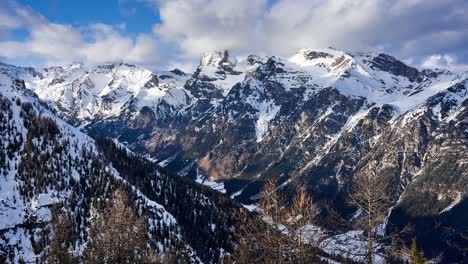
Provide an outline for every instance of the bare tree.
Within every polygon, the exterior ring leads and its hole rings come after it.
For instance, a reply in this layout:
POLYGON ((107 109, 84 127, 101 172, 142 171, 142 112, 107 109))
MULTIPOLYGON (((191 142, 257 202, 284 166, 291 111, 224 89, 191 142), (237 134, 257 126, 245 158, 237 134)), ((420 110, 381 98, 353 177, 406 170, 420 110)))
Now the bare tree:
POLYGON ((264 252, 268 252, 265 256, 269 261, 269 263, 284 263, 284 254, 288 243, 285 241, 286 237, 282 233, 285 228, 285 223, 288 217, 285 198, 277 192, 277 182, 273 180, 267 181, 262 190, 259 205, 261 219, 267 223, 264 227, 264 231, 259 234, 260 238, 257 242, 264 252))
POLYGON ((300 188, 289 206, 284 195, 278 192, 276 181, 271 180, 266 182, 260 194, 259 209, 259 213, 257 217, 252 217, 248 214, 244 213, 244 229, 242 234, 238 240, 239 244, 234 258, 237 263, 310 263, 314 257, 313 244, 314 229, 309 228, 316 222, 316 208, 312 200, 304 188, 300 188))
POLYGON ((415 238, 413 238, 412 241, 411 252, 410 259, 410 263, 413 264, 422 264, 426 263, 426 259, 424 256, 424 254, 421 248, 419 247, 415 238))
POLYGON ((126 194, 122 189, 118 189, 113 195, 111 205, 106 208, 99 214, 93 220, 90 230, 90 240, 86 252, 86 263, 142 263, 146 255, 146 217, 140 216, 128 205, 128 198, 126 194))
POLYGON ((260 251, 260 246, 257 241, 261 239, 259 235, 262 230, 264 229, 263 225, 265 224, 260 221, 247 212, 245 209, 241 209, 240 214, 241 212, 242 226, 240 230, 237 235, 237 247, 235 251, 233 256, 235 263, 239 264, 260 263, 265 263, 262 260, 263 252, 260 251))
POLYGON ((348 200, 349 204, 358 209, 361 214, 354 221, 354 226, 366 231, 367 235, 367 264, 373 264, 374 248, 374 241, 376 229, 379 225, 383 223, 388 215, 388 211, 391 205, 392 197, 389 192, 387 180, 376 173, 374 169, 368 173, 359 175, 353 182, 350 194, 348 200))
POLYGON ((73 224, 71 219, 66 213, 62 212, 58 208, 54 208, 50 211, 52 212, 51 227, 51 239, 50 244, 46 253, 47 263, 53 264, 66 263, 78 263, 78 257, 73 255, 70 251, 74 234, 73 230, 74 230, 73 224))
MULTIPOLYGON (((350 240, 365 242, 366 246, 365 254, 361 252, 349 252, 342 248, 335 248, 340 252, 348 256, 364 258, 368 264, 372 264, 377 256, 388 259, 399 260, 406 257, 404 235, 410 233, 412 229, 409 225, 398 232, 388 233, 384 230, 385 226, 389 224, 388 219, 391 207, 395 202, 392 189, 389 184, 388 179, 376 172, 374 168, 378 165, 373 166, 363 173, 357 175, 353 180, 346 202, 351 206, 356 209, 356 213, 350 219, 345 217, 338 213, 333 208, 328 208, 329 218, 329 228, 342 228, 363 230, 366 237, 363 238, 352 236, 347 237, 350 240)), ((348 234, 341 234, 346 236, 348 234)))
POLYGON ((317 213, 318 209, 304 187, 300 187, 287 211, 288 218, 285 224, 287 228, 287 232, 291 245, 290 258, 293 263, 310 263, 310 259, 314 254, 314 247, 318 247, 317 220, 318 220, 317 213))

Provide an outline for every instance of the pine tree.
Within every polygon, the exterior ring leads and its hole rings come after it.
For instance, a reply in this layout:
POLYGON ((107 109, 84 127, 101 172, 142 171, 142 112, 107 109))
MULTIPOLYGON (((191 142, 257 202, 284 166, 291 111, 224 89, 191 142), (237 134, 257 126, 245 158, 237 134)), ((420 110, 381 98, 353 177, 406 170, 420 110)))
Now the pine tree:
POLYGON ((424 264, 426 261, 423 252, 419 246, 418 247, 417 242, 415 238, 413 238, 412 241, 411 253, 410 258, 410 263, 413 264, 424 264))

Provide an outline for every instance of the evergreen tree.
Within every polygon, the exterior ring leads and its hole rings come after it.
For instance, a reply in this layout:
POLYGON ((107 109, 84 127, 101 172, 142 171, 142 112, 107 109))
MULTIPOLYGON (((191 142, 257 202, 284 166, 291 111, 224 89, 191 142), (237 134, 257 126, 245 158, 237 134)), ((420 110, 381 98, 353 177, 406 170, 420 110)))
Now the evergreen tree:
POLYGON ((411 253, 410 258, 410 263, 413 264, 424 264, 426 261, 423 252, 419 246, 418 247, 417 242, 415 238, 413 238, 412 241, 411 253))

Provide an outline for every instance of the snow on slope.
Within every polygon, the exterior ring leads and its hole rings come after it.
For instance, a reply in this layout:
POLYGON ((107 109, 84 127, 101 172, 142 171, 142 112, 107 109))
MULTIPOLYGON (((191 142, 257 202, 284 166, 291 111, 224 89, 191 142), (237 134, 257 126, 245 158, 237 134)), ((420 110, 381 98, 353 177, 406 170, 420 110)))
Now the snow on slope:
MULTIPOLYGON (((63 113, 75 121, 88 123, 94 119, 116 118, 127 110, 133 112, 147 106, 155 112, 161 103, 169 105, 175 113, 191 107, 197 100, 184 86, 190 76, 172 71, 154 73, 139 66, 121 63, 91 67, 78 64, 62 67, 54 67, 37 70, 30 68, 20 68, 9 65, 1 64, 0 70, 7 71, 26 80, 26 86, 37 93, 41 99, 51 102, 63 113)), ((312 49, 302 49, 289 58, 272 57, 268 59, 275 60, 282 69, 269 78, 280 84, 287 90, 306 86, 305 100, 322 88, 334 87, 344 95, 354 97, 364 97, 371 104, 381 105, 390 104, 396 108, 398 116, 422 104, 431 96, 449 87, 462 79, 467 78, 468 74, 455 74, 447 71, 442 74, 429 74, 420 80, 400 74, 395 74, 395 69, 379 70, 382 63, 396 64, 392 56, 369 53, 359 53, 353 54, 333 49, 316 50, 312 49)), ((267 59, 252 55, 244 59, 235 59, 226 51, 207 52, 201 57, 199 67, 193 77, 211 84, 222 93, 225 98, 236 83, 247 81, 261 64, 267 63, 267 59)), ((259 141, 265 133, 261 130, 267 127, 272 118, 263 118, 274 116, 275 110, 268 113, 259 114, 257 129, 259 141)), ((219 105, 219 98, 211 98, 213 106, 219 105)), ((260 111, 265 108, 251 103, 260 111)))
POLYGON ((203 54, 200 60, 200 64, 198 68, 199 73, 198 77, 202 79, 208 79, 217 88, 221 90, 224 97, 228 94, 231 88, 238 82, 242 81, 245 76, 245 71, 237 61, 236 59, 229 55, 228 51, 215 51, 213 52, 208 52, 203 54))
POLYGON ((0 69, 6 70, 26 79, 27 87, 37 92, 39 97, 55 104, 60 111, 75 120, 85 124, 95 119, 113 119, 124 113, 134 114, 143 107, 148 107, 156 113, 161 104, 168 104, 174 113, 191 114, 188 110, 201 99, 208 99, 214 108, 224 107, 221 102, 230 96, 230 92, 236 83, 244 84, 249 83, 255 88, 254 94, 246 94, 239 100, 245 100, 255 111, 255 128, 256 142, 262 142, 272 128, 271 123, 279 114, 282 106, 274 96, 263 96, 267 93, 257 74, 257 70, 265 70, 270 62, 279 68, 267 77, 268 81, 278 83, 287 91, 294 89, 305 88, 303 99, 304 103, 321 90, 332 87, 347 97, 366 98, 365 106, 356 114, 348 117, 348 121, 340 133, 330 136, 323 152, 326 153, 343 131, 349 131, 373 107, 379 107, 387 104, 394 107, 394 119, 410 111, 415 110, 424 105, 430 97, 445 90, 468 77, 467 73, 457 74, 446 71, 427 71, 425 75, 385 54, 361 53, 348 53, 332 49, 315 50, 311 49, 302 49, 290 58, 273 57, 263 58, 253 55, 243 59, 235 59, 226 51, 211 52, 203 55, 197 71, 191 76, 176 72, 161 72, 157 74, 138 66, 123 64, 102 65, 90 68, 78 64, 65 67, 56 67, 39 70, 28 68, 18 68, 8 65, 0 65, 0 69), (202 89, 206 89, 205 93, 196 94, 190 87, 193 82, 203 82, 202 89), (217 93, 212 94, 212 90, 219 91, 220 98, 217 93))
MULTIPOLYGON (((122 64, 99 65, 91 68, 78 64, 62 67, 54 67, 37 70, 30 68, 20 68, 9 65, 1 64, 0 69, 12 72, 26 81, 26 86, 37 93, 41 99, 56 103, 65 111, 76 112, 76 119, 87 120, 97 117, 114 117, 118 115, 134 101, 137 109, 146 106, 154 109, 162 100, 179 110, 188 106, 190 95, 183 87, 189 76, 165 72, 157 74, 136 65, 122 64)), ((344 95, 365 97, 369 102, 394 105, 401 114, 423 103, 428 97, 450 86, 468 75, 445 72, 435 78, 427 77, 419 82, 376 68, 374 60, 380 54, 364 53, 351 54, 332 49, 315 50, 311 49, 302 49, 290 58, 271 57, 283 64, 285 72, 279 72, 271 79, 280 83, 287 89, 294 89, 302 86, 320 88, 334 86, 344 95)), ((234 58, 227 51, 207 52, 201 58, 197 78, 206 79, 220 89, 225 97, 236 83, 241 82, 265 60, 253 55, 239 61, 234 58)))
MULTIPOLYGON (((31 242, 31 230, 26 226, 47 224, 51 217, 50 207, 54 204, 67 200, 72 191, 66 188, 61 190, 49 187, 43 192, 35 193, 31 199, 23 197, 21 190, 21 183, 18 177, 18 168, 24 146, 24 141, 19 139, 15 131, 25 140, 28 129, 25 126, 24 116, 21 112, 25 103, 30 103, 34 112, 44 118, 49 118, 54 121, 60 132, 60 138, 70 142, 70 146, 68 154, 72 160, 79 161, 83 164, 90 164, 91 160, 83 160, 83 151, 90 151, 97 155, 95 144, 94 140, 84 134, 76 128, 66 123, 42 106, 35 95, 25 88, 21 82, 3 71, 0 75, 0 99, 5 102, 11 102, 9 108, 13 111, 7 126, 0 129, 0 138, 2 145, 7 146, 12 139, 11 135, 17 138, 13 140, 23 142, 20 148, 10 159, 7 155, 8 168, 0 178, 0 232, 4 235, 0 240, 0 254, 4 249, 12 248, 16 251, 15 262, 22 258, 26 261, 33 262, 40 256, 35 254, 31 242), (19 100, 20 104, 15 103, 19 100)), ((139 197, 146 205, 148 210, 157 215, 157 219, 147 218, 150 229, 155 227, 160 220, 169 225, 177 225, 175 218, 165 210, 163 206, 149 199, 135 189, 139 197)), ((83 176, 82 172, 71 166, 69 170, 63 165, 61 179, 74 178, 77 182, 83 176)), ((105 169, 117 179, 123 181, 115 169, 111 165, 107 165, 105 169)), ((47 146, 41 152, 51 152, 51 147, 47 146)), ((181 239, 181 234, 176 233, 177 237, 181 239)), ((32 237, 38 235, 34 230, 32 237)), ((39 145, 40 141, 36 139, 37 143, 39 145)), ((181 231, 176 228, 176 232, 181 231)))
MULTIPOLYGON (((349 116, 347 123, 340 133, 333 136, 326 145, 330 148, 342 132, 348 131, 374 107, 380 107, 387 104, 394 108, 394 119, 411 111, 417 111, 421 108, 425 108, 431 97, 444 92, 455 85, 465 83, 468 78, 468 72, 456 74, 446 70, 424 70, 416 77, 409 74, 405 76, 407 72, 413 73, 417 70, 405 65, 389 55, 366 53, 349 54, 332 49, 319 50, 303 49, 290 58, 285 64, 286 73, 278 75, 309 76, 307 82, 303 82, 310 92, 306 93, 305 101, 320 89, 328 87, 335 87, 340 93, 349 97, 356 97, 365 98, 367 102, 363 108, 353 116, 349 116), (389 69, 381 69, 379 63, 386 63, 390 65, 389 69), (404 68, 398 72, 398 67, 404 68)), ((467 99, 468 95, 451 93, 451 100, 460 105, 462 101, 467 99)), ((300 87, 300 84, 293 85, 283 82, 284 87, 300 87)), ((431 110, 437 114, 440 109, 440 105, 431 110)), ((444 121, 450 121, 449 117, 444 121)), ((451 115, 452 119, 456 113, 451 115)), ((289 79, 299 79, 290 77, 289 79)))
MULTIPOLYGON (((373 107, 380 107, 384 105, 391 105, 394 109, 394 118, 423 106, 430 97, 445 90, 468 77, 468 73, 456 74, 447 71, 431 76, 424 76, 415 69, 405 65, 389 55, 366 53, 350 54, 332 49, 319 50, 303 49, 288 59, 274 57, 270 58, 278 68, 273 76, 268 76, 268 81, 281 84, 286 91, 306 87, 303 100, 307 101, 315 94, 325 88, 334 87, 342 94, 349 97, 365 98, 367 103, 358 113, 349 117, 346 127, 341 132, 349 131, 373 107)), ((260 98, 259 94, 265 94, 263 84, 259 84, 256 79, 249 79, 245 81, 255 88, 254 94, 248 94, 245 99, 252 107, 258 111, 256 127, 257 142, 261 142, 268 131, 268 125, 275 117, 282 105, 275 105, 275 98, 260 98)), ((333 145, 332 138, 330 140, 329 148, 333 145)), ((336 140, 341 133, 333 136, 336 140)))
POLYGON ((78 64, 62 67, 54 67, 37 70, 16 67, 4 64, 0 65, 1 71, 7 71, 12 75, 25 80, 27 88, 33 90, 41 99, 50 102, 68 117, 81 121, 89 121, 95 118, 111 118, 116 117, 131 106, 140 109, 145 106, 155 109, 162 101, 177 110, 187 103, 188 95, 181 87, 187 78, 183 72, 165 72, 158 75, 142 67, 133 65, 120 63, 121 64, 100 65, 89 67, 78 64))
POLYGON ((270 121, 274 119, 279 111, 281 107, 274 104, 274 102, 268 101, 267 102, 263 102, 257 105, 258 106, 257 111, 258 109, 256 126, 255 126, 257 142, 261 142, 268 131, 268 128, 270 121))
MULTIPOLYGON (((357 262, 363 262, 366 260, 367 244, 366 238, 363 233, 363 231, 357 230, 353 230, 345 233, 334 236, 326 239, 320 243, 320 247, 326 252, 332 255, 345 257, 357 262)), ((378 264, 385 263, 383 254, 379 254, 380 246, 374 246, 374 258, 373 263, 378 264)))
POLYGON ((376 68, 373 60, 380 55, 369 53, 348 54, 334 49, 318 50, 302 49, 288 60, 298 69, 312 76, 313 83, 324 88, 328 86, 334 86, 343 94, 349 96, 356 96, 366 98, 368 102, 379 105, 388 104, 395 106, 399 114, 403 114, 409 110, 421 105, 431 96, 448 88, 458 82, 468 77, 468 73, 457 74, 446 71, 434 78, 426 76, 422 80, 418 81, 412 80, 405 76, 401 76, 376 68))
POLYGON ((398 110, 399 114, 403 114, 407 111, 421 105, 431 96, 450 87, 461 80, 468 78, 468 73, 455 74, 448 71, 443 71, 441 75, 431 76, 425 76, 422 80, 418 81, 412 80, 405 76, 399 75, 376 68, 374 60, 381 55, 377 54, 367 53, 350 54, 332 49, 319 50, 303 49, 287 60, 294 65, 291 69, 297 69, 311 75, 314 84, 325 87, 328 86, 334 86, 343 94, 349 96, 358 96, 366 98, 369 102, 379 104, 377 105, 389 104, 395 106, 398 110))

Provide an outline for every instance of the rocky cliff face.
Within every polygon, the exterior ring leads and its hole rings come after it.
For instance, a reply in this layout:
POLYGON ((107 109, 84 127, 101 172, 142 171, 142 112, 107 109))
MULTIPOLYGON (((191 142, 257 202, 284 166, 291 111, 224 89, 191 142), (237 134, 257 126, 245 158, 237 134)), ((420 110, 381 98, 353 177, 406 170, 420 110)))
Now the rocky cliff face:
MULTIPOLYGON (((466 226, 450 223, 444 215, 453 214, 467 218, 458 208, 465 204, 467 195, 466 152, 468 134, 467 127, 467 73, 457 74, 442 70, 418 70, 386 54, 357 53, 351 54, 331 49, 323 50, 302 49, 290 58, 249 56, 242 60, 235 60, 227 51, 208 53, 203 56, 197 69, 191 76, 176 72, 160 74, 141 71, 129 80, 116 73, 123 67, 128 73, 140 68, 127 65, 112 66, 104 71, 115 80, 100 83, 91 77, 102 67, 78 75, 65 86, 60 78, 45 77, 51 70, 20 69, 22 76, 27 76, 27 85, 44 99, 55 103, 55 108, 91 133, 113 136, 137 152, 149 155, 171 170, 196 178, 205 177, 223 181, 226 192, 243 203, 253 203, 263 180, 276 177, 285 189, 305 183, 315 199, 328 203, 340 203, 347 194, 348 187, 357 175, 373 170, 385 175, 391 185, 395 201, 394 214, 399 224, 416 221, 422 217, 460 228, 466 234, 466 226), (57 98, 46 92, 59 85, 64 94, 57 98)), ((462 240, 456 239, 459 246, 462 240)))

